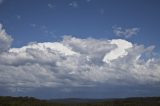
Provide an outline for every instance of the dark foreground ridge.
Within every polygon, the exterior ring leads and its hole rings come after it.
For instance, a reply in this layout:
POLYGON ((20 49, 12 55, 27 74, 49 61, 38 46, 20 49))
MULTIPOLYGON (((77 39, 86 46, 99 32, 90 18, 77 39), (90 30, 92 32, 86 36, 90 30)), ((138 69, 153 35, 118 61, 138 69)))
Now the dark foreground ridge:
POLYGON ((0 99, 0 106, 160 106, 160 97, 136 97, 132 98, 116 99, 63 99, 45 100, 41 100, 31 97, 13 97, 5 96, 7 97, 1 96, 0 99))

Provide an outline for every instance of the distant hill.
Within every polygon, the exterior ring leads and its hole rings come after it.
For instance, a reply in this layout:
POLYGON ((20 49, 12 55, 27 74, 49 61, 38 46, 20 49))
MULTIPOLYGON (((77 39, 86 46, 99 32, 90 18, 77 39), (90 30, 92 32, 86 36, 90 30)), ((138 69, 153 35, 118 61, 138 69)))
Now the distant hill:
POLYGON ((82 99, 76 98, 60 99, 46 100, 42 100, 31 97, 12 97, 8 96, 4 97, 5 96, 0 96, 0 106, 160 106, 160 97, 135 97, 131 98, 117 99, 82 99))

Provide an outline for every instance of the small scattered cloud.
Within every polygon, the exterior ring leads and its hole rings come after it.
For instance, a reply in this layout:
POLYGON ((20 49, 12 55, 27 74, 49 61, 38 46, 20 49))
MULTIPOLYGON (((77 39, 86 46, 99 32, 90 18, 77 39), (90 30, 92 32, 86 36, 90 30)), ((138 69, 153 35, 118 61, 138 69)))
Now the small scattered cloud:
POLYGON ((0 0, 0 6, 4 1, 5 0, 0 0))
POLYGON ((105 11, 102 7, 100 10, 100 14, 103 15, 104 15, 105 11))
POLYGON ((117 27, 113 27, 113 33, 118 36, 126 38, 129 38, 135 35, 137 35, 138 31, 139 33, 140 28, 135 27, 133 28, 127 28, 117 27))
POLYGON ((40 25, 39 28, 44 34, 45 35, 53 37, 55 37, 55 34, 53 30, 52 31, 50 30, 49 29, 46 25, 40 25))
POLYGON ((53 38, 56 38, 55 33, 52 29, 52 31, 50 30, 49 29, 46 25, 40 25, 34 24, 30 24, 31 27, 37 29, 42 32, 45 36, 49 36, 53 38))
POLYGON ((75 1, 73 1, 68 4, 69 6, 74 8, 78 8, 78 3, 75 1))
POLYGON ((34 28, 38 25, 35 24, 31 24, 29 25, 34 28))
POLYGON ((16 18, 19 20, 22 18, 21 15, 16 15, 16 18))
POLYGON ((91 0, 86 0, 87 3, 91 2, 91 0))
POLYGON ((50 3, 48 3, 47 6, 51 9, 55 7, 56 6, 50 3))

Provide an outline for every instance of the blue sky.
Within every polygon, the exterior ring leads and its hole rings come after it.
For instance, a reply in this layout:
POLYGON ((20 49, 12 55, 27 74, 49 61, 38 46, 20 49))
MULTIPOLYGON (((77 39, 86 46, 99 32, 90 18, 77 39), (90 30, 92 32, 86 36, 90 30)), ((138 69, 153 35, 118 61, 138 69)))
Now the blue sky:
POLYGON ((7 28, 7 32, 13 36, 14 40, 13 46, 19 47, 29 42, 34 41, 51 41, 59 39, 64 35, 73 35, 82 38, 90 37, 97 38, 104 38, 108 39, 113 38, 118 38, 112 32, 112 26, 119 26, 125 28, 129 28, 136 27, 140 28, 139 33, 134 37, 128 40, 135 42, 140 43, 147 45, 160 45, 159 40, 159 36, 160 32, 158 28, 160 24, 159 20, 160 16, 159 8, 160 9, 159 3, 160 4, 159 0, 153 0, 155 1, 147 0, 149 1, 141 0, 142 1, 134 0, 119 0, 121 1, 113 0, 92 0, 88 2, 85 0, 37 0, 34 1, 30 0, 15 0, 11 1, 7 0, 4 0, 0 7, 0 19, 2 24, 7 28), (76 3, 77 5, 76 7, 68 5, 71 3, 76 3), (34 24, 38 27, 33 28, 34 24), (49 35, 47 31, 51 33, 49 35), (48 6, 51 5, 51 7, 48 6))
POLYGON ((1 30, 0 43, 2 47, 0 45, 0 65, 2 72, 1 74, 12 80, 13 78, 13 86, 8 80, 4 80, 0 75, 0 79, 5 81, 0 82, 0 89, 5 92, 0 92, 1 95, 26 95, 44 98, 48 98, 79 97, 88 98, 92 97, 97 98, 118 97, 139 96, 149 96, 160 95, 159 93, 157 93, 159 86, 155 86, 160 83, 159 69, 160 61, 159 57, 160 49, 160 32, 159 28, 160 24, 160 0, 0 0, 0 25, 4 28, 0 28, 1 30), (127 75, 130 76, 134 79, 127 77, 126 81, 122 81, 125 79, 126 75, 119 75, 113 75, 114 73, 104 76, 95 71, 85 73, 88 68, 92 71, 92 68, 100 70, 105 73, 107 68, 111 70, 130 70, 127 75), (20 78, 22 72, 27 74, 29 76, 34 76, 32 82, 36 83, 38 87, 36 87, 26 79, 20 78), (36 66, 40 70, 38 75, 34 73, 27 73, 26 70, 35 69, 36 66), (85 60, 79 56, 86 57, 88 66, 84 67, 77 67, 82 64, 85 60), (17 78, 11 76, 14 74, 3 70, 10 70, 11 68, 15 71, 14 75, 19 77, 17 78), (119 61, 124 62, 126 69, 122 68, 119 61), (128 61, 135 65, 136 69, 129 64, 124 61, 128 61), (117 79, 120 79, 125 85, 118 84, 117 79), (143 72, 138 73, 137 70, 146 70, 147 74, 143 72), (70 75, 65 75, 69 70, 73 70, 70 75), (53 56, 53 51, 58 53, 58 56, 53 56), (76 72, 79 68, 85 72, 76 72), (43 71, 48 69, 48 71, 44 75, 43 71), (76 57, 71 55, 76 55, 78 59, 74 60, 76 57), (77 60, 77 64, 71 63, 77 60), (68 85, 62 84, 67 82, 70 84, 68 85), (41 54, 36 53, 39 49, 41 54), (45 82, 44 86, 39 83, 45 82), (114 45, 117 45, 117 49, 115 49, 114 45), (52 50, 52 52, 48 51, 48 48, 52 50), (134 75, 130 72, 130 71, 134 71, 134 75), (136 83, 136 81, 140 81, 142 83, 136 83), (38 94, 43 91, 43 95, 38 94), (124 94, 125 90, 129 93, 124 94), (34 66, 30 66, 29 64, 34 64, 34 66), (149 72, 154 69, 155 72, 149 72), (128 49, 132 49, 129 51, 125 51, 128 49), (64 52, 65 56, 61 56, 64 52), (110 56, 114 53, 114 57, 110 56), (66 63, 70 62, 70 66, 66 63), (28 64, 30 68, 26 68, 28 64), (94 76, 96 72, 98 76, 94 76), (78 77, 83 75, 86 77, 78 77), (51 79, 47 79, 47 77, 51 77, 51 79), (51 93, 53 88, 55 91, 51 93), (134 89, 134 91, 130 91, 130 89, 134 89), (40 56, 39 59, 35 56, 40 56), (115 79, 110 77, 110 76, 115 77, 115 79), (99 91, 94 90, 99 88, 99 91), (94 63, 96 67, 92 66, 94 63), (26 55, 31 57, 25 57, 26 55), (127 84, 131 82, 132 84, 127 84), (54 84, 50 82, 55 82, 54 84))

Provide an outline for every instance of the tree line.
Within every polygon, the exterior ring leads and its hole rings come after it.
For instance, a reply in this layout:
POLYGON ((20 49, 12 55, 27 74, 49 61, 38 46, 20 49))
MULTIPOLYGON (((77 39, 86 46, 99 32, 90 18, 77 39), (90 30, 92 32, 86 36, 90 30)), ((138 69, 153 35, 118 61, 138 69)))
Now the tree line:
POLYGON ((0 106, 160 106, 160 97, 147 97, 131 98, 121 99, 103 100, 88 102, 83 102, 83 101, 78 103, 66 102, 68 103, 60 102, 44 100, 40 100, 32 97, 15 97, 5 96, 1 96, 0 99, 0 106))

